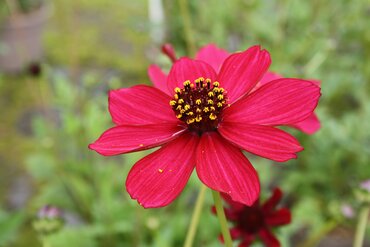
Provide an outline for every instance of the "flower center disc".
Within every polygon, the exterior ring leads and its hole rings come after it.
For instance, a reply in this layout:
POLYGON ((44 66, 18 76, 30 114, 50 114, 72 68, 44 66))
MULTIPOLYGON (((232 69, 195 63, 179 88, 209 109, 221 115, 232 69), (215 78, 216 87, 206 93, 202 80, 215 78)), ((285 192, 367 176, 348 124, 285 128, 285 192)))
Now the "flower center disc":
POLYGON ((254 233, 259 231, 264 225, 265 224, 264 219, 263 213, 258 208, 252 207, 247 207, 249 208, 245 208, 241 216, 240 226, 246 231, 250 233, 254 233))
POLYGON ((209 79, 205 79, 201 76, 192 83, 188 80, 183 83, 184 87, 181 89, 177 87, 173 90, 175 91, 174 99, 169 102, 176 115, 176 117, 188 125, 189 130, 196 132, 200 135, 204 132, 216 130, 218 124, 221 111, 225 107, 227 100, 224 88, 219 87, 219 82, 213 82, 209 79))

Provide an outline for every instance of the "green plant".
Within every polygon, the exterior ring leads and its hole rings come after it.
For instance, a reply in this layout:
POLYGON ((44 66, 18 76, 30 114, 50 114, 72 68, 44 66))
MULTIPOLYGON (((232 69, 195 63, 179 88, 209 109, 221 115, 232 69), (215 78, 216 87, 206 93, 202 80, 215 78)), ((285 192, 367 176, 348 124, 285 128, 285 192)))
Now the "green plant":
POLYGON ((11 16, 23 13, 27 13, 33 10, 38 8, 42 5, 44 1, 42 0, 6 0, 0 4, 0 15, 2 15, 6 14, 11 16))

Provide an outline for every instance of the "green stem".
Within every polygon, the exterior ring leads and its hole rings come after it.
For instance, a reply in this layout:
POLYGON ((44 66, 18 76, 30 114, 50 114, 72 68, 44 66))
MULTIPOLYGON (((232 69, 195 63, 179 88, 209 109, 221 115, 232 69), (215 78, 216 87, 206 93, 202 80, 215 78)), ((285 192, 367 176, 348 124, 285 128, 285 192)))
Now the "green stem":
POLYGON ((219 192, 212 190, 212 193, 216 209, 217 214, 221 227, 221 229, 225 244, 226 247, 232 247, 232 241, 229 229, 228 228, 227 222, 223 207, 220 194, 219 192))
POLYGON ((187 234, 185 242, 184 247, 191 247, 193 244, 194 239, 197 228, 199 221, 201 213, 202 208, 204 203, 206 189, 207 187, 203 184, 202 183, 196 202, 194 209, 193 215, 192 216, 191 221, 187 234))
POLYGON ((5 3, 7 6, 8 10, 10 14, 11 15, 19 13, 19 8, 17 2, 13 0, 6 0, 5 3))
POLYGON ((182 18, 184 27, 185 37, 187 47, 187 51, 189 56, 194 56, 195 54, 195 48, 194 35, 192 34, 191 21, 191 17, 189 11, 188 5, 188 1, 186 0, 179 0, 180 11, 182 18))
POLYGON ((358 222, 356 230, 356 232, 353 247, 359 247, 363 246, 363 244, 365 236, 366 228, 370 211, 370 205, 366 205, 360 210, 358 222))

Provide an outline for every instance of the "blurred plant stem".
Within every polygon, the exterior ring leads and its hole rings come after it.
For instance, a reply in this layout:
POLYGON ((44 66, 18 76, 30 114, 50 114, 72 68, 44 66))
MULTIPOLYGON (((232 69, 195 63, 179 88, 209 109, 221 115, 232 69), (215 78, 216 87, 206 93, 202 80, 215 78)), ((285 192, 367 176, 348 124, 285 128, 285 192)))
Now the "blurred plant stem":
POLYGON ((46 235, 42 234, 41 235, 39 238, 39 239, 41 243, 41 247, 51 247, 51 246, 46 239, 46 235))
POLYGON ((14 0, 5 0, 5 3, 8 9, 10 15, 17 14, 19 12, 19 8, 18 3, 14 0))
POLYGON ((315 234, 314 234, 309 238, 305 240, 302 244, 298 245, 298 247, 312 247, 317 246, 321 239, 334 229, 338 224, 336 221, 332 220, 328 222, 315 234))
POLYGON ((194 36, 192 32, 191 23, 191 19, 189 11, 189 5, 187 0, 179 0, 180 10, 181 17, 182 17, 185 35, 185 39, 187 47, 187 50, 188 56, 193 57, 195 54, 195 47, 194 36))
POLYGON ((232 241, 226 218, 223 207, 221 197, 219 192, 212 190, 212 193, 216 209, 217 214, 221 227, 222 234, 224 239, 225 246, 228 247, 232 247, 232 241))
POLYGON ((190 226, 189 226, 185 242, 184 247, 191 247, 193 244, 194 239, 195 235, 198 225, 202 209, 204 203, 205 195, 205 193, 207 188, 202 182, 201 186, 200 191, 197 198, 193 213, 191 220, 190 226))
POLYGON ((359 214, 359 217, 355 235, 353 247, 362 247, 363 245, 364 240, 365 236, 366 228, 369 216, 370 210, 370 205, 366 205, 362 207, 359 214))

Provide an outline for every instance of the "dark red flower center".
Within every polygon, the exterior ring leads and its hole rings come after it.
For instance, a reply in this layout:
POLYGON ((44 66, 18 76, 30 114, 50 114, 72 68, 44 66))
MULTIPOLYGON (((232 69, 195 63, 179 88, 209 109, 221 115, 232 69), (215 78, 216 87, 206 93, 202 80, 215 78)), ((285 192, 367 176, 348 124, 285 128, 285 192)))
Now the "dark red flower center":
POLYGON ((240 227, 245 231, 249 233, 255 233, 257 232, 265 225, 264 218, 262 211, 259 208, 255 207, 245 207, 245 208, 241 214, 240 220, 239 223, 240 227))
POLYGON ((189 130, 196 132, 200 135, 205 132, 209 131, 213 131, 217 128, 220 118, 220 113, 225 106, 227 101, 224 88, 219 87, 219 82, 216 81, 212 83, 211 79, 205 79, 201 77, 192 82, 188 80, 183 83, 184 87, 181 89, 177 87, 174 89, 175 93, 173 100, 170 101, 170 105, 175 113, 177 118, 187 124, 189 130))

